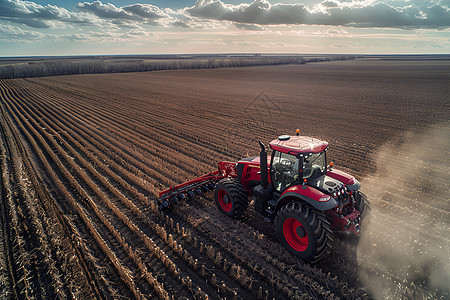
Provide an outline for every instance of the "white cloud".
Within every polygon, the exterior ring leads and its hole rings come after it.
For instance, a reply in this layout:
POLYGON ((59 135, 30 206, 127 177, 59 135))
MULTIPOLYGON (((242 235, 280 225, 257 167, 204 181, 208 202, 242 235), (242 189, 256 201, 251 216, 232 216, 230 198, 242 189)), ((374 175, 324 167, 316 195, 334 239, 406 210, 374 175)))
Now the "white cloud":
POLYGON ((330 47, 335 48, 342 48, 346 49, 355 48, 355 46, 351 44, 347 43, 334 43, 330 45, 330 47))
POLYGON ((213 41, 213 44, 220 46, 226 46, 227 44, 225 43, 223 39, 217 39, 213 41))
POLYGON ((145 19, 155 20, 156 19, 166 18, 170 16, 167 14, 162 10, 158 7, 153 5, 147 4, 141 4, 137 3, 139 4, 135 4, 123 7, 124 10, 128 12, 141 17, 145 19))
POLYGON ((100 43, 113 42, 121 42, 133 40, 138 39, 146 39, 151 38, 155 36, 155 34, 148 32, 144 30, 133 29, 126 32, 100 32, 90 31, 81 33, 65 34, 54 38, 58 40, 75 41, 79 41, 100 43))
POLYGON ((36 28, 47 28, 52 26, 52 21, 56 21, 72 23, 92 23, 91 19, 83 14, 68 11, 67 9, 52 5, 43 6, 30 1, 14 0, 0 0, 0 19, 2 19, 17 23, 24 24, 36 28))
POLYGON ((150 51, 168 51, 174 53, 180 51, 209 52, 222 51, 237 51, 241 49, 260 51, 272 49, 276 51, 293 52, 306 48, 323 52, 328 46, 334 52, 343 51, 356 45, 358 40, 365 40, 353 49, 367 51, 366 41, 371 40, 373 49, 396 47, 400 39, 392 34, 399 34, 422 41, 424 45, 437 45, 449 49, 448 33, 450 32, 450 0, 307 0, 303 1, 285 0, 253 0, 238 4, 229 4, 230 0, 199 0, 192 6, 179 9, 162 8, 154 5, 137 3, 121 6, 112 3, 90 0, 83 0, 72 10, 52 5, 41 5, 31 1, 19 0, 0 0, 0 52, 16 54, 13 42, 34 42, 43 48, 52 43, 60 48, 70 42, 81 52, 86 51, 83 45, 90 45, 92 50, 101 43, 105 48, 97 47, 103 51, 118 51, 117 45, 123 53, 131 49, 139 53, 150 51), (162 43, 160 48, 151 48, 158 43, 162 43), (141 44, 140 50, 133 49, 141 44), (158 32, 157 36, 150 32, 158 32), (8 47, 13 50, 4 51, 8 47))
POLYGON ((320 3, 321 6, 329 8, 334 7, 339 7, 339 5, 340 3, 336 1, 324 1, 320 3))
POLYGON ((91 3, 89 2, 78 3, 77 7, 81 10, 86 12, 91 13, 101 18, 118 19, 138 19, 131 13, 129 13, 122 8, 118 8, 111 4, 110 3, 104 4, 100 1, 95 1, 91 3))
POLYGON ((142 4, 138 3, 121 7, 117 7, 109 2, 105 4, 100 1, 96 1, 92 2, 88 2, 78 3, 77 8, 84 12, 94 15, 99 18, 105 20, 110 20, 116 24, 120 24, 132 21, 135 22, 145 23, 151 25, 164 25, 164 19, 172 19, 165 11, 156 6, 149 4, 142 4))
POLYGON ((235 27, 239 29, 242 29, 252 31, 265 31, 266 29, 262 26, 254 24, 236 23, 234 23, 235 27))
POLYGON ((343 28, 337 27, 334 27, 330 28, 326 29, 328 30, 322 31, 317 32, 317 34, 324 35, 338 36, 339 35, 346 35, 349 33, 343 28))
POLYGON ((31 43, 35 41, 44 37, 44 34, 38 32, 34 30, 24 30, 16 26, 0 24, 0 41, 8 43, 31 43))
POLYGON ((225 27, 229 25, 218 23, 226 21, 234 23, 234 28, 257 31, 264 30, 264 25, 327 25, 369 28, 373 27, 382 28, 388 27, 399 28, 436 28, 441 29, 450 27, 450 0, 433 0, 429 1, 409 0, 363 0, 359 1, 327 0, 318 3, 311 8, 299 3, 289 4, 272 4, 266 0, 255 0, 250 3, 234 4, 227 4, 220 0, 198 0, 194 6, 178 10, 164 9, 154 5, 139 3, 118 7, 113 4, 99 1, 77 3, 77 8, 82 12, 73 12, 61 7, 50 5, 43 6, 30 1, 16 0, 0 0, 0 19, 22 24, 36 28, 49 28, 60 22, 84 25, 89 24, 114 24, 126 27, 134 23, 172 27, 197 28, 212 28, 225 27))
POLYGON ((284 24, 327 25, 338 25, 352 27, 372 27, 419 28, 444 28, 450 26, 450 10, 436 4, 430 7, 417 5, 413 2, 407 2, 408 5, 401 7, 395 7, 382 2, 362 1, 343 2, 332 0, 324 1, 311 9, 301 4, 271 4, 265 0, 255 0, 249 4, 230 5, 218 0, 198 0, 194 6, 186 9, 186 12, 195 17, 209 19, 230 21, 245 24, 269 25, 284 24))

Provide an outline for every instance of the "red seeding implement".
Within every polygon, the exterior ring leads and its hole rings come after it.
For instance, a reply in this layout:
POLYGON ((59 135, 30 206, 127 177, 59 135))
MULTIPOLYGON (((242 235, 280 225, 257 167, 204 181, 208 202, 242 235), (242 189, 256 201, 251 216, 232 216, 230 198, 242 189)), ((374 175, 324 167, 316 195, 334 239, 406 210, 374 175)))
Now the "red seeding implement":
POLYGON ((328 143, 311 137, 299 136, 299 130, 295 136, 282 135, 270 143, 272 155, 268 157, 264 144, 260 142, 261 150, 259 157, 244 158, 236 163, 228 162, 218 162, 218 170, 159 193, 159 205, 161 209, 169 207, 173 204, 185 199, 190 199, 207 191, 214 190, 215 201, 220 211, 231 217, 238 217, 247 209, 250 199, 254 200, 255 211, 269 222, 274 222, 277 234, 283 245, 291 252, 300 258, 313 262, 320 259, 328 247, 333 232, 348 232, 358 236, 360 232, 359 226, 362 215, 369 204, 366 197, 359 189, 361 185, 353 176, 333 168, 332 162, 327 167, 326 156, 328 143))

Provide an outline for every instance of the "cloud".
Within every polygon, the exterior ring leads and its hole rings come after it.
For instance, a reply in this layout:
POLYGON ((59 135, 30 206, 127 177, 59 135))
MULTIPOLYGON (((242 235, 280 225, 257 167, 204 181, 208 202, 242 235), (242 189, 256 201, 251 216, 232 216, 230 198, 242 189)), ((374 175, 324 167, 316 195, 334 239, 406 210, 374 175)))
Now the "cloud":
POLYGON ((299 23, 300 19, 308 14, 307 8, 301 4, 286 5, 282 4, 271 5, 268 1, 262 0, 256 0, 250 4, 231 5, 225 4, 219 0, 198 0, 194 7, 187 9, 187 12, 193 16, 198 17, 221 20, 225 20, 234 22, 256 24, 263 25, 286 24, 292 24, 299 23))
POLYGON ((176 20, 171 23, 171 25, 175 27, 189 28, 193 27, 189 24, 190 23, 184 20, 176 20))
POLYGON ((36 28, 46 28, 53 27, 55 21, 59 22, 79 24, 102 24, 109 22, 114 24, 125 25, 130 22, 141 22, 153 25, 163 25, 157 21, 159 20, 172 18, 163 10, 156 6, 148 4, 140 4, 138 3, 122 7, 117 7, 110 3, 104 4, 100 1, 78 3, 77 8, 82 12, 71 12, 64 8, 49 4, 45 6, 29 1, 17 0, 0 0, 0 20, 7 20, 11 22, 23 24, 36 28))
POLYGON ((322 6, 327 7, 337 7, 339 6, 339 2, 331 1, 323 1, 321 4, 322 6))
POLYGON ((14 42, 20 41, 21 42, 30 42, 33 40, 35 40, 43 37, 43 34, 33 30, 22 30, 22 29, 17 27, 17 26, 8 25, 4 25, 0 24, 0 40, 10 42, 14 40, 14 42))
POLYGON ((101 1, 96 1, 92 2, 88 2, 78 3, 77 8, 84 12, 92 14, 102 19, 115 20, 116 25, 126 21, 145 22, 152 25, 162 25, 159 20, 167 18, 171 18, 165 11, 156 6, 149 4, 142 4, 138 3, 122 7, 117 7, 110 3, 103 4, 101 1))
POLYGON ((100 1, 95 1, 91 3, 89 2, 78 3, 77 7, 81 10, 86 12, 91 13, 101 18, 118 19, 136 19, 136 16, 133 16, 133 14, 126 11, 124 9, 115 7, 113 4, 108 3, 104 4, 100 1))
POLYGON ((153 5, 147 4, 134 4, 127 6, 123 7, 124 10, 128 12, 146 19, 150 19, 152 20, 164 18, 169 17, 169 15, 167 14, 162 10, 158 7, 153 5))
POLYGON ((450 8, 450 0, 441 0, 439 3, 439 5, 444 6, 448 8, 450 8))
POLYGON ((142 30, 133 29, 124 33, 116 32, 97 32, 91 31, 83 33, 77 33, 62 35, 54 39, 69 41, 79 41, 100 43, 113 42, 120 42, 132 40, 138 38, 150 38, 156 36, 153 33, 142 30))
POLYGON ((291 24, 318 25, 336 25, 352 27, 369 27, 418 28, 444 28, 450 26, 450 10, 446 7, 435 4, 429 7, 412 2, 402 7, 396 7, 380 2, 374 3, 361 1, 343 2, 332 0, 322 2, 311 9, 301 4, 272 4, 265 0, 255 0, 249 4, 242 4, 236 5, 226 4, 220 0, 198 0, 193 7, 187 8, 185 12, 194 17, 200 18, 234 22, 244 24, 268 25, 291 24))
POLYGON ((82 14, 71 12, 64 8, 53 5, 49 5, 43 6, 30 1, 14 0, 0 0, 0 18, 11 22, 23 24, 36 28, 46 28, 51 27, 53 21, 58 21, 72 23, 91 23, 92 20, 82 14))
POLYGON ((261 31, 265 30, 264 25, 325 25, 368 28, 374 27, 378 28, 435 29, 442 29, 450 27, 450 0, 433 0, 429 1, 413 0, 369 0, 365 1, 325 0, 311 7, 299 3, 289 4, 278 3, 272 4, 266 0, 254 0, 250 3, 228 4, 220 0, 197 0, 194 6, 178 10, 164 9, 154 5, 137 3, 118 7, 111 3, 104 3, 100 1, 90 1, 78 3, 77 8, 81 11, 75 12, 53 5, 41 5, 30 1, 18 0, 0 0, 0 20, 6 20, 36 28, 59 27, 58 22, 84 25, 88 24, 101 25, 108 24, 120 27, 131 27, 135 24, 190 28, 210 28, 229 27, 229 22, 234 23, 232 27, 244 30, 261 31))
POLYGON ((254 24, 236 23, 234 23, 235 27, 239 29, 247 30, 252 31, 265 31, 265 28, 262 26, 261 26, 254 24))
POLYGON ((335 48, 341 48, 345 49, 354 48, 354 45, 346 43, 334 43, 330 45, 330 47, 335 48))
POLYGON ((347 35, 348 33, 344 28, 338 27, 331 27, 333 28, 328 28, 328 29, 324 31, 320 31, 315 34, 324 35, 329 35, 334 36, 343 35, 347 35))

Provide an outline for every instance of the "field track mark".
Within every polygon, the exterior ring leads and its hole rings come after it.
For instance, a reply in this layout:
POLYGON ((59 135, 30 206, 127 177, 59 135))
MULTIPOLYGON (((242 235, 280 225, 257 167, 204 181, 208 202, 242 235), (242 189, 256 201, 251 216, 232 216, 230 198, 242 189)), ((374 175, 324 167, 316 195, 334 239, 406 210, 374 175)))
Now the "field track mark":
POLYGON ((81 142, 89 141, 94 148, 102 149, 104 153, 108 153, 114 157, 110 157, 117 160, 117 164, 123 168, 127 168, 131 171, 140 170, 144 178, 156 185, 160 181, 167 181, 168 178, 160 175, 155 166, 150 167, 151 163, 146 165, 136 159, 133 155, 134 153, 125 145, 116 141, 106 134, 101 132, 96 132, 91 129, 95 128, 96 124, 86 120, 79 119, 77 115, 73 115, 68 113, 65 120, 58 120, 61 121, 69 122, 68 127, 78 129, 78 133, 83 137, 78 140, 81 142), (146 175, 147 173, 154 174, 157 180, 150 178, 146 175))
MULTIPOLYGON (((7 202, 7 195, 6 182, 4 182, 5 177, 8 176, 7 171, 8 169, 7 164, 7 160, 10 160, 10 155, 9 150, 6 144, 6 139, 5 130, 2 121, 1 124, 0 151, 1 158, 0 159, 1 166, 0 168, 2 172, 1 176, 0 187, 1 200, 0 204, 1 218, 1 228, 2 232, 0 253, 2 262, 2 268, 5 268, 1 275, 2 284, 6 287, 0 286, 1 290, 0 296, 10 297, 12 294, 14 299, 18 299, 18 295, 21 295, 20 286, 17 284, 19 280, 17 273, 16 264, 13 255, 13 249, 12 242, 14 238, 11 236, 12 230, 10 227, 10 214, 7 202)), ((1 117, 3 121, 3 114, 1 117)))
MULTIPOLYGON (((68 149, 64 150, 57 144, 59 143, 55 143, 50 139, 47 140, 53 142, 54 151, 57 153, 61 154, 61 153, 66 151, 68 149)), ((122 211, 115 208, 111 204, 107 204, 108 207, 109 205, 111 209, 119 212, 118 215, 120 220, 121 218, 124 223, 131 223, 122 215, 121 217, 120 211, 122 211)), ((44 129, 40 127, 44 125, 45 124, 39 123, 38 127, 35 123, 34 127, 39 131, 41 131, 41 134, 44 135, 49 134, 45 132, 47 130, 42 130, 44 129)), ((65 161, 66 163, 71 162, 69 161, 71 160, 66 157, 61 161, 65 161)), ((35 120, 35 118, 31 118, 32 122, 36 122, 40 120, 39 119, 35 120)), ((86 169, 90 168, 86 164, 84 167, 86 169)), ((73 166, 72 169, 75 169, 75 166, 73 166)), ((72 153, 73 156, 76 153, 72 153)), ((79 155, 77 159, 80 159, 79 155)), ((68 146, 67 144, 64 146, 68 146)), ((135 231, 138 232, 140 231, 135 231)))
MULTIPOLYGON (((86 277, 85 281, 85 286, 91 289, 85 293, 88 295, 93 296, 97 299, 103 299, 105 298, 99 287, 97 282, 98 276, 93 274, 91 270, 94 269, 92 263, 86 260, 86 254, 84 247, 81 246, 81 241, 76 231, 70 223, 66 216, 55 203, 51 196, 41 183, 40 179, 36 174, 34 168, 29 159, 23 159, 39 200, 48 211, 55 215, 62 226, 64 232, 61 236, 62 239, 68 242, 79 262, 83 273, 86 277)), ((18 149, 20 152, 23 158, 27 158, 28 156, 22 144, 20 139, 15 131, 11 130, 18 149)), ((2 104, 2 114, 8 123, 9 128, 13 129, 14 127, 6 115, 2 104)))
MULTIPOLYGON (((118 209, 113 205, 109 203, 105 203, 111 210, 116 211, 116 215, 125 223, 129 224, 131 222, 120 212, 128 210, 125 208, 118 209)), ((69 149, 71 153, 71 155, 75 155, 76 157, 76 161, 80 161, 80 159, 83 163, 83 158, 80 157, 73 149, 69 149)), ((83 165, 84 170, 85 169, 89 169, 89 170, 92 174, 96 173, 94 169, 87 164, 85 162, 83 165)), ((31 119, 38 121, 41 126, 45 126, 37 116, 33 116, 33 118, 31 119)), ((102 181, 105 186, 105 188, 110 189, 101 176, 96 178, 101 181, 102 181)), ((115 195, 120 197, 121 195, 122 200, 120 201, 125 202, 127 201, 120 193, 118 194, 116 193, 115 195)), ((140 212, 139 217, 144 220, 144 215, 140 212)), ((52 129, 51 134, 56 135, 58 135, 56 131, 55 133, 52 129)), ((138 230, 134 230, 135 233, 139 235, 140 231, 138 230)), ((63 146, 67 148, 67 147, 71 147, 67 144, 62 143, 64 144, 63 146)), ((48 128, 46 125, 44 128, 48 128)), ((114 199, 114 195, 113 197, 110 199, 114 199)), ((40 132, 44 134, 46 133, 42 132, 40 132)), ((67 158, 64 159, 67 161, 67 158)), ((38 126, 38 130, 40 129, 38 126)), ((131 205, 127 205, 128 207, 131 205)), ((143 239, 142 237, 141 235, 141 239, 143 239)), ((113 192, 112 189, 111 192, 113 192)), ((136 213, 136 208, 135 211, 136 213)))
MULTIPOLYGON (((79 280, 83 280, 83 282, 77 282, 85 288, 89 288, 86 292, 87 295, 93 296, 97 299, 103 299, 104 297, 100 291, 99 287, 92 274, 85 259, 84 249, 79 244, 80 242, 72 226, 66 217, 55 203, 49 193, 43 186, 32 165, 17 133, 14 129, 14 127, 6 115, 2 105, 2 117, 4 117, 11 132, 17 149, 20 153, 31 182, 39 200, 43 207, 45 207, 48 214, 56 217, 64 233, 59 237, 64 241, 63 245, 69 245, 70 250, 73 251, 79 262, 81 270, 86 278, 83 278, 75 274, 75 279, 79 280)), ((4 82, 2 88, 6 88, 4 82)), ((77 264, 76 268, 79 267, 77 264)))
MULTIPOLYGON (((40 126, 44 127, 42 128, 47 128, 44 124, 40 123, 40 126)), ((197 279, 195 280, 197 281, 204 281, 200 278, 199 278, 197 279)), ((34 127, 38 129, 36 130, 40 130, 39 126, 35 127, 37 126, 34 127)), ((34 120, 35 118, 33 117, 32 119, 34 120)), ((55 132, 51 132, 54 134, 55 134, 55 132)), ((176 244, 180 244, 179 242, 176 244)), ((39 120, 40 119, 36 120, 39 121, 39 120)), ((195 276, 198 277, 198 276, 199 275, 195 276)), ((213 287, 216 288, 216 286, 213 287)), ((74 154, 73 152, 72 155, 74 154)), ((171 241, 170 243, 172 243, 171 241)), ((192 279, 194 279, 193 277, 192 279)), ((121 210, 122 212, 122 209, 121 210)), ((195 281, 194 282, 195 284, 195 281)))
MULTIPOLYGON (((124 246, 123 251, 125 251, 131 262, 134 257, 130 251, 133 251, 126 246, 114 228, 101 213, 88 195, 83 187, 77 184, 77 180, 67 171, 67 165, 63 166, 62 162, 68 164, 67 156, 62 160, 56 158, 55 152, 62 156, 64 153, 58 146, 53 143, 52 145, 47 144, 48 140, 48 135, 47 138, 47 143, 44 138, 45 134, 41 135, 28 122, 30 131, 32 132, 36 139, 40 140, 41 144, 53 158, 53 162, 56 163, 66 179, 70 182, 70 186, 74 188, 80 196, 87 208, 90 207, 93 212, 93 216, 96 216, 101 221, 96 224, 98 225, 103 224, 105 232, 111 232, 107 238, 102 238, 100 233, 97 228, 94 227, 90 220, 85 214, 87 211, 81 208, 77 202, 73 202, 74 207, 79 213, 99 245, 110 260, 113 265, 121 276, 135 298, 141 298, 142 294, 136 288, 129 274, 119 261, 119 259, 123 255, 115 255, 111 249, 119 249, 112 244, 114 243, 108 243, 112 237, 116 238, 118 243, 124 246)), ((153 283, 157 281, 152 280, 151 275, 150 274, 149 280, 153 283)), ((36 122, 32 118, 30 122, 36 122)), ((18 112, 20 110, 16 109, 14 111, 18 112)), ((90 183, 83 182, 85 185, 90 183)), ((72 168, 76 168, 76 166, 72 166, 72 168)), ((159 290, 165 291, 162 289, 156 289, 159 290)))
MULTIPOLYGON (((130 119, 129 115, 124 114, 119 112, 124 110, 121 103, 115 104, 114 99, 108 99, 108 105, 101 105, 99 99, 95 98, 89 93, 80 99, 86 100, 89 105, 73 100, 68 100, 63 103, 58 101, 58 97, 54 97, 57 105, 70 105, 70 111, 76 111, 89 112, 93 116, 104 119, 108 121, 113 120, 115 126, 120 125, 127 130, 131 130, 133 134, 139 134, 139 139, 146 140, 150 137, 157 140, 168 148, 164 151, 176 151, 184 154, 189 157, 192 156, 192 151, 197 150, 200 145, 202 151, 208 154, 202 157, 197 157, 197 162, 205 160, 207 164, 215 163, 214 156, 221 155, 238 157, 240 153, 234 153, 234 148, 224 147, 223 138, 231 138, 234 144, 237 142, 242 143, 244 139, 237 141, 232 137, 227 136, 223 134, 225 129, 229 126, 229 120, 220 121, 215 118, 211 118, 211 124, 204 124, 200 130, 194 134, 189 130, 196 122, 186 123, 192 121, 183 119, 183 125, 187 129, 183 131, 176 127, 170 126, 167 122, 178 122, 180 116, 166 108, 162 109, 157 107, 150 112, 138 110, 145 116, 136 115, 136 118, 130 119), (210 136, 217 136, 221 138, 214 139, 218 143, 212 143, 210 136), (179 147, 175 150, 173 146, 184 145, 184 147, 179 147), (152 131, 145 130, 151 126, 152 131), (207 140, 202 137, 209 136, 207 140)), ((56 88, 52 88, 48 93, 55 93, 56 88)), ((185 110, 179 109, 178 113, 182 115, 185 110)), ((71 90, 60 90, 70 94, 71 90)), ((75 92, 74 97, 81 98, 75 92)), ((100 100, 105 100, 103 96, 99 96, 100 100)), ((36 87, 37 90, 41 90, 41 87, 36 87)))
MULTIPOLYGON (((100 106, 97 100, 91 97, 81 98, 87 100, 86 104, 78 102, 69 98, 67 101, 61 102, 58 96, 50 96, 47 92, 44 97, 40 92, 36 92, 36 95, 40 95, 45 100, 64 112, 64 114, 70 114, 75 112, 77 116, 88 113, 93 118, 101 123, 96 123, 91 127, 95 128, 102 124, 104 128, 108 129, 112 126, 121 130, 114 130, 115 134, 126 133, 123 137, 135 136, 144 141, 150 141, 145 143, 152 147, 158 146, 157 149, 164 150, 164 153, 173 153, 178 156, 178 153, 182 153, 186 158, 190 158, 193 150, 200 150, 199 146, 194 142, 189 141, 189 134, 174 131, 168 128, 164 122, 159 122, 169 119, 163 116, 164 111, 160 112, 162 115, 156 120, 152 120, 157 116, 153 114, 148 116, 147 120, 132 119, 127 115, 119 112, 124 109, 114 108, 113 102, 105 106, 100 106), (179 149, 173 149, 176 144, 186 146, 179 149), (150 126, 153 131, 147 131, 150 126)), ((213 161, 212 158, 214 151, 210 149, 203 149, 209 147, 201 147, 202 151, 206 151, 210 155, 203 157, 208 160, 204 162, 208 165, 213 161)), ((186 171, 192 171, 192 165, 186 171)), ((89 119, 85 119, 84 122, 89 122, 89 119)), ((189 159, 185 161, 189 164, 189 159)))

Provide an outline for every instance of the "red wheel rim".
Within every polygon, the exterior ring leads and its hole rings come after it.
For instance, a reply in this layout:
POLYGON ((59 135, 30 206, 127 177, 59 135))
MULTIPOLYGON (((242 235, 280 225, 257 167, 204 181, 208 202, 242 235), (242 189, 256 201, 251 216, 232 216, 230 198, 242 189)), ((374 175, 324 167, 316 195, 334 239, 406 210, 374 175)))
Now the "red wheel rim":
POLYGON ((309 242, 307 233, 305 229, 302 225, 297 219, 293 218, 288 218, 290 219, 286 219, 283 225, 283 232, 286 240, 292 248, 298 251, 305 251, 308 246, 309 242))
POLYGON ((219 190, 218 195, 218 201, 222 209, 227 212, 230 212, 232 208, 232 205, 231 200, 229 196, 226 192, 226 191, 222 189, 223 190, 219 190))

